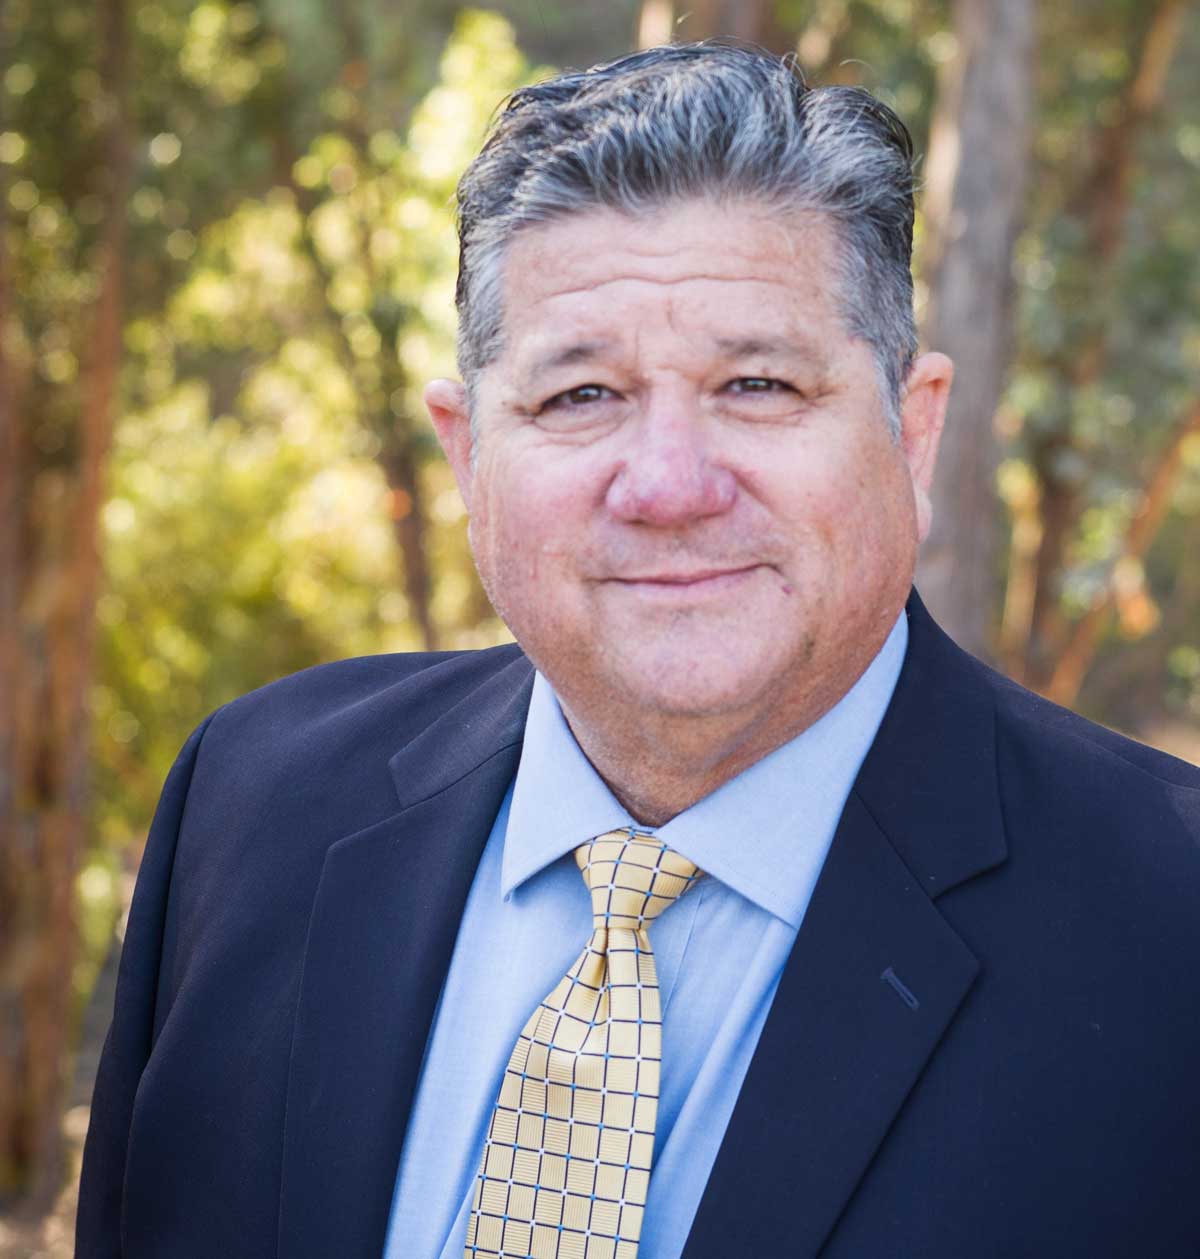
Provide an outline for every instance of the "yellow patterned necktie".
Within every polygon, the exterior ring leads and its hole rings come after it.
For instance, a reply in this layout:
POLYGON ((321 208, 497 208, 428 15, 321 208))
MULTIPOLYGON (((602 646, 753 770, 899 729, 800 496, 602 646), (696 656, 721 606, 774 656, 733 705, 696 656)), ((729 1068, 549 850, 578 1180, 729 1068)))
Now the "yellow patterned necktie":
POLYGON ((698 868, 651 836, 629 828, 604 834, 578 848, 574 855, 592 895, 593 931, 589 943, 571 969, 528 1020, 511 1055, 489 1127, 468 1226, 464 1259, 636 1259, 654 1144, 661 1052, 661 1014, 654 956, 645 927, 699 878, 698 868))

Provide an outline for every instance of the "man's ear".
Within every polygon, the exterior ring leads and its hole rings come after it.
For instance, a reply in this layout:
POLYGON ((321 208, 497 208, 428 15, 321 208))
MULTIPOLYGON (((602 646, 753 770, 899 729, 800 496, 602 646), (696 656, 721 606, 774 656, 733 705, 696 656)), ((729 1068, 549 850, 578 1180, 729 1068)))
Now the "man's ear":
POLYGON ((906 379, 905 393, 901 409, 901 446, 911 474, 917 510, 918 538, 923 542, 929 532, 932 514, 930 493, 954 370, 952 361, 944 354, 933 352, 920 355, 913 364, 906 379))
POLYGON ((473 477, 472 456, 472 440, 469 408, 465 386, 460 382, 447 379, 439 379, 431 382, 424 391, 424 400, 441 446, 454 473, 462 497, 469 511, 471 503, 470 495, 473 477))

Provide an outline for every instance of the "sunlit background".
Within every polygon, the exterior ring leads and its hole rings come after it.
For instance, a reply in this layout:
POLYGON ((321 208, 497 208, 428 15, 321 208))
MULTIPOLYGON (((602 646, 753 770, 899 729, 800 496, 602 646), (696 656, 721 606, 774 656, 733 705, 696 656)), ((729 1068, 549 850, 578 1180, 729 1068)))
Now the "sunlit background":
POLYGON ((558 67, 587 65, 658 39, 733 35, 793 53, 814 81, 862 84, 892 104, 913 127, 928 201, 918 224, 918 301, 925 333, 960 360, 959 449, 949 454, 930 600, 963 640, 1014 676, 1093 717, 1188 756, 1200 757, 1200 93, 1200 23, 1192 0, 813 0, 520 2, 468 10, 447 0, 9 0, 0 12, 0 1214, 0 1256, 67 1255, 91 1075, 110 1011, 121 923, 161 779, 188 733, 216 705, 290 671, 351 654, 489 645, 506 636, 479 589, 467 550, 463 507, 419 402, 424 381, 453 371, 454 184, 507 92, 558 67), (971 90, 989 76, 990 118, 971 90), (976 303, 963 319, 955 292, 976 303))

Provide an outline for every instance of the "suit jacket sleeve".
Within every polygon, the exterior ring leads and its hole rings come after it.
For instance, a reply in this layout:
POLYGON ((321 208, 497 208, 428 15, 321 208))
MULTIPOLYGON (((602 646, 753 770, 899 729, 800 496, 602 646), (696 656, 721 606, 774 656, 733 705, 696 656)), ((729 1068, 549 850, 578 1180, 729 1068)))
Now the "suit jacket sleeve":
POLYGON ((190 736, 168 776, 154 817, 137 882, 120 963, 113 1019, 100 1060, 84 1154, 76 1229, 76 1259, 114 1259, 122 1254, 121 1224, 123 1188, 129 1135, 139 1082, 151 1051, 156 1030, 155 1017, 164 924, 176 845, 199 748, 211 716, 190 736))

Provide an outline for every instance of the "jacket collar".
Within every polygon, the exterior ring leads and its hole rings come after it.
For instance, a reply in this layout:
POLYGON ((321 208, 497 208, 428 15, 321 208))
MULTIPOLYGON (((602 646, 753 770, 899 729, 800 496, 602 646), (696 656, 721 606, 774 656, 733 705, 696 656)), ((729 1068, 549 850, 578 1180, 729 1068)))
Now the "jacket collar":
POLYGON ((1007 856, 997 766, 996 718, 993 699, 996 674, 959 648, 933 621, 914 590, 907 605, 910 634, 909 650, 890 705, 856 781, 855 792, 932 898, 1001 863, 1007 856))
POLYGON ((400 747, 387 762, 401 809, 407 809, 448 789, 496 755, 521 747, 533 684, 533 666, 519 649, 512 646, 491 652, 452 657, 439 666, 418 675, 405 699, 405 706, 416 711, 429 707, 440 714, 400 747), (472 658, 487 656, 505 663, 482 674, 478 666, 492 663, 472 658), (451 702, 447 703, 446 692, 450 686, 451 702))

